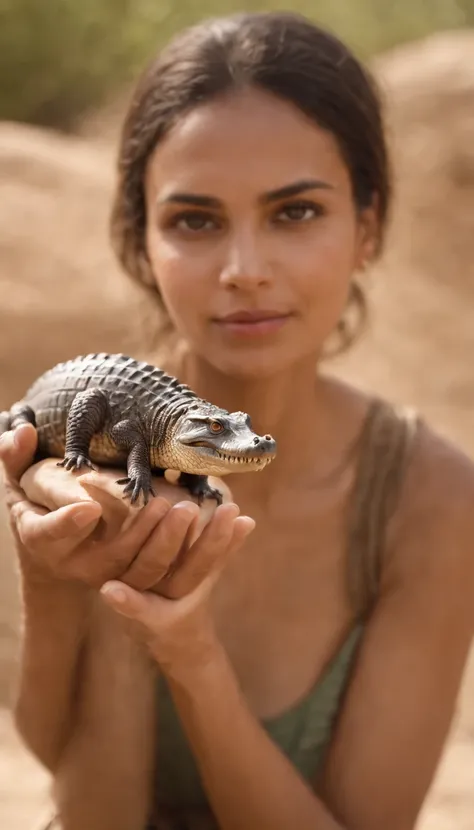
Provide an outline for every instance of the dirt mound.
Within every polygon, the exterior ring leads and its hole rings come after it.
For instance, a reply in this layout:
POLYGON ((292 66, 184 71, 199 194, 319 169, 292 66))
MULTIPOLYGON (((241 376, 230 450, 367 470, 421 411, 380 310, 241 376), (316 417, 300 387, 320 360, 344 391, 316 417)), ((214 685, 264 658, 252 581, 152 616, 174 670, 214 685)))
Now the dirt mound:
POLYGON ((396 201, 384 261, 369 277, 371 297, 374 311, 368 336, 352 354, 336 365, 338 371, 390 396, 417 406, 442 429, 474 452, 474 435, 471 424, 474 407, 474 382, 471 357, 474 351, 474 329, 471 318, 474 298, 474 91, 474 35, 473 31, 442 34, 396 50, 376 60, 374 67, 387 99, 389 128, 394 160, 396 201))
POLYGON ((473 206, 474 184, 474 31, 438 35, 422 43, 402 47, 373 64, 389 104, 389 121, 397 180, 397 208, 393 224, 391 252, 393 257, 409 261, 413 267, 452 292, 474 297, 474 265, 473 256, 474 217, 473 206))
POLYGON ((58 360, 85 351, 120 348, 138 319, 140 303, 124 275, 119 271, 108 246, 107 227, 113 181, 113 160, 110 153, 102 153, 77 139, 65 138, 47 131, 6 123, 0 125, 0 322, 0 408, 8 404, 24 391, 26 384, 42 370, 58 360))

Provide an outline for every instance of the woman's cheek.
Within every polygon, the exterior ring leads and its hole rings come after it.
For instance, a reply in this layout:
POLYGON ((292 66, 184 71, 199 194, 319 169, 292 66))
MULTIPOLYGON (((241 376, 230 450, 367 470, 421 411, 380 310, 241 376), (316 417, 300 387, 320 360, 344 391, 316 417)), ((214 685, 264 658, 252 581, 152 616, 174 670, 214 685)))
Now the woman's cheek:
POLYGON ((205 269, 196 268, 196 263, 191 263, 189 268, 181 257, 169 258, 154 267, 155 279, 167 311, 174 325, 180 333, 191 336, 197 327, 199 318, 209 312, 211 305, 208 295, 208 279, 205 269))
POLYGON ((346 291, 352 276, 355 262, 356 232, 354 221, 347 217, 342 216, 329 223, 318 241, 318 250, 314 252, 320 279, 320 284, 325 286, 329 290, 333 290, 335 294, 346 291))
POLYGON ((319 332, 320 336, 326 338, 337 324, 346 306, 353 269, 353 261, 347 250, 342 243, 340 238, 328 237, 319 240, 319 244, 313 246, 309 256, 299 263, 299 268, 294 271, 295 275, 299 272, 299 292, 303 307, 309 311, 314 323, 315 330, 319 332))

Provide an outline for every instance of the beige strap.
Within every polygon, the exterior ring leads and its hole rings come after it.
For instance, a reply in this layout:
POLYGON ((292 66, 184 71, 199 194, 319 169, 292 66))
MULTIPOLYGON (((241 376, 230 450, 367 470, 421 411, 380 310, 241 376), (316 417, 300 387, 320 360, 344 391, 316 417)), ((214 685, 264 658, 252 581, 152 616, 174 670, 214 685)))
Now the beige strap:
POLYGON ((348 552, 348 585, 351 601, 358 617, 363 618, 369 614, 378 593, 387 525, 395 510, 404 479, 419 421, 415 413, 409 410, 399 410, 384 401, 376 400, 370 409, 359 441, 359 462, 349 507, 347 536, 348 552))

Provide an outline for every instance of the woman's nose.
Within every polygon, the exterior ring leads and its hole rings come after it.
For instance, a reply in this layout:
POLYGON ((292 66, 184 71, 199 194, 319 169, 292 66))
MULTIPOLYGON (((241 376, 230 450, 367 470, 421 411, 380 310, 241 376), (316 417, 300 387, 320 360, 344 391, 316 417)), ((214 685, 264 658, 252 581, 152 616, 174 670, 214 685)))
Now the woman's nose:
POLYGON ((271 279, 271 268, 263 246, 253 235, 246 234, 233 239, 229 246, 226 259, 221 271, 221 281, 226 287, 248 289, 267 284, 271 279))

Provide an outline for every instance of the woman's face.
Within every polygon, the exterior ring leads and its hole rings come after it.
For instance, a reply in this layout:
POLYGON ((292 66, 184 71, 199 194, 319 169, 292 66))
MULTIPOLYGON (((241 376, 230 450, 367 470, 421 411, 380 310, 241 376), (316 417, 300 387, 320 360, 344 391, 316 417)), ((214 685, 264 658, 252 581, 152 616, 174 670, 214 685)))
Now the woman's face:
POLYGON ((146 245, 154 276, 173 324, 199 356, 224 374, 242 377, 271 376, 312 355, 316 359, 326 338, 334 329, 345 307, 351 276, 372 251, 376 221, 372 209, 356 214, 350 178, 334 138, 309 120, 293 106, 261 91, 248 90, 198 107, 180 121, 154 151, 148 166, 145 185, 147 209, 146 245))

